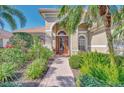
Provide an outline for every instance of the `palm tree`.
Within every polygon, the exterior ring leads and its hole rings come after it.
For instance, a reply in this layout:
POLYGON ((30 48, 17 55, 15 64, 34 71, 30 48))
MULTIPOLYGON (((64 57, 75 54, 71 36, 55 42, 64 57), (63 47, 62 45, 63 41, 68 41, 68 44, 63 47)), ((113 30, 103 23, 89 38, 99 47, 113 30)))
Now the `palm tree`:
POLYGON ((5 22, 5 21, 9 24, 12 29, 12 30, 17 29, 17 22, 15 18, 18 18, 20 23, 20 27, 24 27, 26 23, 26 18, 21 11, 12 6, 2 5, 0 5, 0 24, 1 28, 4 28, 5 22))
POLYGON ((111 32, 111 28, 113 24, 116 24, 113 22, 120 22, 121 18, 118 16, 116 15, 120 15, 119 12, 119 10, 117 6, 101 5, 92 5, 90 6, 63 6, 60 8, 60 12, 58 16, 61 19, 60 24, 65 28, 68 33, 68 34, 72 34, 76 32, 77 27, 81 21, 82 15, 84 18, 84 20, 87 24, 92 25, 94 22, 98 24, 102 22, 103 23, 105 27, 106 37, 108 42, 108 46, 110 55, 111 64, 115 64, 115 58, 113 44, 113 38, 111 32))

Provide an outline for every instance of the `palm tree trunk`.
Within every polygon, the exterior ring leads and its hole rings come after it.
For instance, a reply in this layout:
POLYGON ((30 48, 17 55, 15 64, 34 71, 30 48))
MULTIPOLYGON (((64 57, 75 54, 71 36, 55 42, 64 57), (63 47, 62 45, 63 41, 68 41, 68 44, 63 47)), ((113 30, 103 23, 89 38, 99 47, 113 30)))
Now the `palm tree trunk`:
POLYGON ((104 23, 106 35, 107 39, 109 52, 111 63, 112 64, 114 65, 116 61, 115 60, 114 50, 113 45, 113 40, 111 32, 111 13, 109 11, 109 6, 107 5, 102 5, 98 6, 99 8, 99 14, 102 16, 104 16, 104 23))
POLYGON ((107 39, 109 52, 111 54, 109 54, 111 62, 111 64, 115 64, 115 58, 113 44, 113 39, 111 33, 111 28, 109 27, 105 27, 105 30, 107 39))
POLYGON ((111 14, 109 13, 109 9, 107 13, 106 13, 104 22, 105 24, 104 23, 105 27, 106 35, 108 43, 109 52, 110 54, 109 53, 110 56, 111 64, 115 64, 115 58, 114 53, 113 42, 113 38, 111 32, 111 14))

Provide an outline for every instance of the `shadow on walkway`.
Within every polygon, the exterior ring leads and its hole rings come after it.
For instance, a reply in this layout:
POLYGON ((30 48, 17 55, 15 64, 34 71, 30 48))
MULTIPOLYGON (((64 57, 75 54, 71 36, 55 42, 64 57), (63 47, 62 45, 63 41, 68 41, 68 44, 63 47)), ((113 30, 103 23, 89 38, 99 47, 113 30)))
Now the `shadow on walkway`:
POLYGON ((75 87, 74 80, 74 78, 70 76, 57 76, 56 78, 59 82, 62 87, 75 87))

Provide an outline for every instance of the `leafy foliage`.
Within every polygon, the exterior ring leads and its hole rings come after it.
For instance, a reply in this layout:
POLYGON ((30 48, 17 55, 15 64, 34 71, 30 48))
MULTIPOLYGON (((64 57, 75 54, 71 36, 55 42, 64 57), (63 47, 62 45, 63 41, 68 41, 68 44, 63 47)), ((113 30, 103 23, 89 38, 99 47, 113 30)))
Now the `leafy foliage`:
POLYGON ((2 63, 4 64, 0 64, 0 81, 7 81, 12 80, 13 77, 15 73, 16 68, 16 64, 10 63, 2 63))
POLYGON ((22 87, 22 85, 18 83, 10 82, 1 82, 0 85, 0 87, 22 87))
POLYGON ((84 82, 85 78, 86 80, 85 75, 88 75, 88 79, 90 79, 91 79, 91 81, 93 80, 94 83, 94 79, 100 82, 101 82, 103 83, 99 83, 104 85, 100 85, 100 86, 104 86, 105 83, 105 85, 110 86, 119 86, 123 85, 124 79, 123 65, 123 61, 122 61, 124 58, 124 57, 119 56, 115 57, 117 58, 119 62, 116 63, 116 65, 110 65, 110 62, 108 54, 104 54, 95 52, 91 53, 93 52, 89 53, 91 52, 87 53, 83 53, 81 56, 83 57, 81 57, 83 61, 82 66, 81 64, 80 72, 81 76, 77 79, 80 86, 99 86, 99 84, 96 83, 96 81, 95 81, 95 85, 90 82, 90 80, 88 81, 87 80, 85 81, 84 82), (86 84, 88 83, 88 85, 86 84))
POLYGON ((106 54, 95 52, 86 52, 88 53, 83 53, 81 56, 83 61, 85 61, 85 63, 102 63, 103 64, 110 63, 110 59, 108 58, 108 54, 106 54))
POLYGON ((8 49, 10 48, 6 49, 0 49, 0 55, 1 53, 0 58, 0 81, 8 81, 13 79, 14 76, 15 78, 15 72, 16 72, 18 68, 20 68, 23 63, 24 65, 25 59, 25 57, 23 56, 25 56, 23 52, 19 49, 14 48, 8 49))
POLYGON ((32 64, 30 64, 27 68, 25 73, 27 78, 31 79, 35 79, 43 75, 44 74, 44 70, 45 72, 47 68, 47 61, 43 59, 37 59, 33 61, 32 64))
POLYGON ((14 35, 10 38, 10 42, 9 43, 13 45, 15 47, 23 50, 27 48, 30 48, 32 46, 33 40, 32 36, 30 34, 22 32, 16 32, 18 33, 14 33, 14 35))
POLYGON ((41 57, 48 60, 50 58, 53 56, 53 53, 50 49, 43 47, 41 49, 41 57))
POLYGON ((27 57, 28 60, 39 58, 49 59, 49 58, 53 56, 53 52, 49 49, 42 46, 40 41, 39 37, 35 36, 33 36, 33 43, 32 47, 28 50, 27 57))
POLYGON ((62 6, 62 8, 60 10, 60 14, 58 15, 60 19, 59 24, 64 27, 69 35, 75 33, 76 30, 79 23, 80 22, 83 10, 82 11, 82 6, 62 6))
POLYGON ((0 63, 12 63, 23 64, 25 61, 24 53, 19 49, 14 48, 8 49, 10 48, 6 49, 0 49, 0 55, 1 53, 0 58, 0 63))
POLYGON ((23 12, 19 10, 12 6, 4 5, 0 5, 0 9, 1 13, 0 11, 0 16, 1 20, 0 18, 0 24, 2 27, 3 29, 5 24, 4 21, 8 21, 7 22, 10 26, 12 29, 16 29, 17 27, 17 21, 15 19, 16 16, 19 20, 20 26, 20 27, 24 27, 26 23, 26 18, 23 14, 23 12))
POLYGON ((79 55, 72 55, 69 59, 69 63, 71 67, 71 68, 75 69, 79 69, 80 68, 82 63, 81 56, 79 55))
POLYGON ((107 87, 108 85, 100 81, 94 77, 87 75, 80 75, 76 83, 78 85, 76 86, 85 87, 107 87))
POLYGON ((113 38, 118 39, 122 38, 123 40, 124 38, 124 30, 123 32, 124 28, 124 21, 123 23, 124 15, 124 6, 122 6, 124 5, 120 6, 120 11, 115 13, 117 14, 114 16, 113 17, 113 24, 115 27, 113 31, 113 35, 112 33, 113 37, 113 38))

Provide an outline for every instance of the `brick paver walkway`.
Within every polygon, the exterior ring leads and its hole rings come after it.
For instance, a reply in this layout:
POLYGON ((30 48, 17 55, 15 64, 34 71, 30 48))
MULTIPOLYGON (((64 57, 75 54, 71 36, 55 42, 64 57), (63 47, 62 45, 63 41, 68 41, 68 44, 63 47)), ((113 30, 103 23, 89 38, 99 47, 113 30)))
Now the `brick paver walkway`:
POLYGON ((40 84, 39 87, 75 87, 75 83, 73 74, 71 70, 68 62, 68 58, 66 57, 56 57, 55 59, 50 66, 50 67, 46 75, 40 84))

